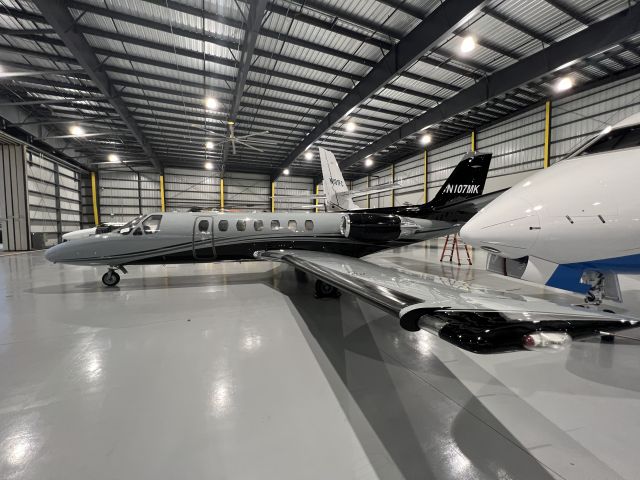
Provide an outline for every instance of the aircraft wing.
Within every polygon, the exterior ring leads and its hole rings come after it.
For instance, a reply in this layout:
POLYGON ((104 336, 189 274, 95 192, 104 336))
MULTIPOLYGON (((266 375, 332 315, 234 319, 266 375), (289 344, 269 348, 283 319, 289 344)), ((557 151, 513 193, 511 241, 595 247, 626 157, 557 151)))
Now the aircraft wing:
POLYGON ((497 353, 529 349, 557 349, 563 347, 572 340, 640 326, 640 321, 634 318, 571 306, 563 306, 544 300, 476 287, 441 277, 408 271, 400 268, 380 266, 365 260, 320 252, 287 250, 255 252, 256 258, 284 262, 346 292, 353 294, 398 317, 401 328, 411 331, 424 329, 461 348, 476 353, 497 353))

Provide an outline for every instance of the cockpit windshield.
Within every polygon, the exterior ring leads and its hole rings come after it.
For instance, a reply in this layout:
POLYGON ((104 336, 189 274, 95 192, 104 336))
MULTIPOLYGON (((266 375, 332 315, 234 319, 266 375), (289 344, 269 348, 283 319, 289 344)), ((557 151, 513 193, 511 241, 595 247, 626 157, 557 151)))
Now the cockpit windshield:
POLYGON ((633 125, 628 127, 616 129, 604 134, 597 140, 582 151, 579 155, 586 155, 606 152, 616 150, 636 147, 640 146, 640 125, 633 125))
POLYGON ((125 224, 117 230, 117 233, 120 233, 125 235, 130 233, 136 225, 138 225, 145 215, 139 215, 125 224))

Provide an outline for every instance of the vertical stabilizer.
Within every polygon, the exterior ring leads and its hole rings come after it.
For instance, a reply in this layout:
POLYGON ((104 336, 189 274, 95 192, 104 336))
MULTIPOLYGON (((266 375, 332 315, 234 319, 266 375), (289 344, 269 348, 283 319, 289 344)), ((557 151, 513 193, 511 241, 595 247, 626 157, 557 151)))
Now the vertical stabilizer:
POLYGON ((323 177, 323 188, 326 196, 325 205, 327 211, 335 211, 358 210, 359 208, 353 201, 335 157, 332 152, 319 147, 319 153, 321 162, 323 177))

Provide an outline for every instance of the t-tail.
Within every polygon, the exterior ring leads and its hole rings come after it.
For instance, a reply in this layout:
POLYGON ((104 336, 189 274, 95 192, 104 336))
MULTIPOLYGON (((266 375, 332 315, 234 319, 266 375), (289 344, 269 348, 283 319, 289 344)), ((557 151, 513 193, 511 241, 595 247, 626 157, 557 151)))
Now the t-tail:
POLYGON ((332 211, 347 211, 360 209, 352 200, 352 195, 349 190, 333 153, 320 147, 319 152, 321 162, 323 177, 323 187, 326 198, 325 203, 327 210, 332 211))
POLYGON ((429 202, 429 206, 437 208, 443 207, 461 202, 482 195, 487 177, 492 156, 491 153, 473 152, 465 155, 452 172, 431 202, 429 202))

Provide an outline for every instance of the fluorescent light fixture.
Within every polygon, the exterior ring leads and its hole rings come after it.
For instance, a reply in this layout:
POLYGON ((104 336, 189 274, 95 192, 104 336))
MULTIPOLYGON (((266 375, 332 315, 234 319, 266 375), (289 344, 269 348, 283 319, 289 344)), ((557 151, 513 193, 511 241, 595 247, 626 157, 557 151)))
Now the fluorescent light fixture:
POLYGON ((373 164, 373 159, 371 157, 367 157, 364 163, 365 167, 371 167, 373 164))
POLYGON ((313 153, 310 151, 306 151, 304 155, 304 158, 307 160, 311 160, 313 157, 313 153))
POLYGON ((356 123, 352 121, 349 121, 344 124, 346 131, 351 132, 355 131, 356 127, 357 127, 356 123))
POLYGON ((283 170, 283 174, 285 175, 289 175, 290 174, 290 170, 287 168, 283 170))
POLYGON ((556 83, 554 87, 554 88, 557 92, 561 92, 566 91, 570 89, 574 86, 574 84, 573 80, 569 77, 561 77, 556 83))
POLYGON ((109 162, 115 163, 120 162, 118 155, 111 153, 113 154, 109 154, 108 157, 109 162))
POLYGON ((213 168, 213 163, 211 162, 206 162, 204 165, 205 169, 210 170, 214 169, 213 168))
POLYGON ((211 141, 207 141, 205 145, 206 149, 208 149, 210 150, 214 148, 214 143, 211 141))
POLYGON ((464 37, 461 43, 460 47, 460 51, 463 53, 468 53, 472 51, 476 48, 476 43, 475 38, 469 35, 469 36, 464 37))
POLYGON ((80 136, 85 134, 85 130, 80 126, 76 125, 74 125, 70 127, 69 131, 71 135, 80 136))
POLYGON ((214 110, 218 108, 218 102, 215 98, 211 97, 207 97, 205 100, 205 104, 207 108, 207 109, 214 110))
POLYGON ((425 134, 420 137, 420 144, 425 145, 429 145, 427 144, 431 143, 432 139, 431 135, 427 134, 425 134))

